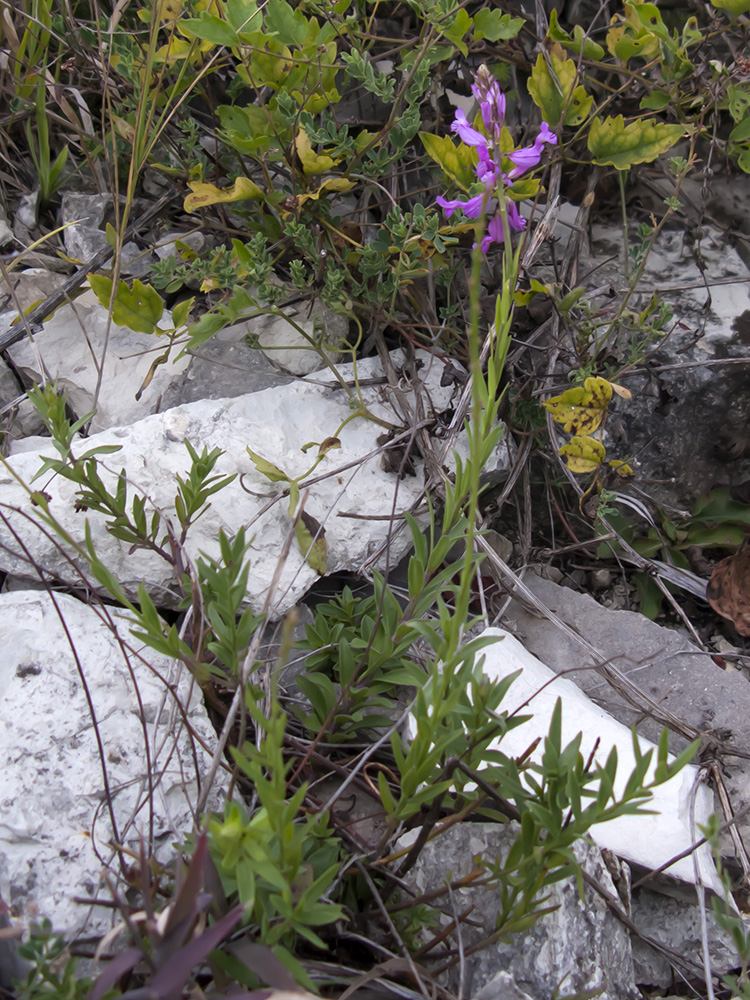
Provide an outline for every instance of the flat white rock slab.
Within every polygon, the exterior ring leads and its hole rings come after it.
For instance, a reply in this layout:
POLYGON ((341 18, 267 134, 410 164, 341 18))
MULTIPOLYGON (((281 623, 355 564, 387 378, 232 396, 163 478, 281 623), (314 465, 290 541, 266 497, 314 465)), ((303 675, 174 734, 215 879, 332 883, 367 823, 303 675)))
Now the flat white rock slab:
MULTIPOLYGON (((73 896, 110 897, 101 877, 106 865, 115 884, 119 868, 110 845, 114 835, 106 802, 103 771, 105 767, 120 840, 138 856, 141 834, 150 848, 165 847, 165 862, 173 857, 172 847, 193 829, 192 803, 197 800, 199 775, 208 769, 211 757, 200 742, 212 747, 215 737, 198 692, 186 673, 147 649, 131 639, 123 619, 114 619, 121 636, 134 651, 129 654, 103 619, 106 609, 96 609, 66 595, 23 591, 0 594, 0 689, 0 757, 4 763, 0 791, 0 893, 20 922, 50 919, 56 930, 74 934, 85 925, 87 933, 100 933, 112 924, 113 911, 74 904, 73 896), (170 682, 184 709, 184 716, 166 686, 170 682), (102 754, 93 722, 93 706, 102 754)), ((221 772, 215 788, 221 789, 221 772)))
MULTIPOLYGON (((497 641, 482 650, 484 674, 492 680, 499 680, 521 670, 502 703, 500 710, 534 716, 491 744, 489 749, 498 749, 511 758, 524 754, 537 737, 543 738, 531 757, 540 764, 544 751, 544 741, 558 698, 562 703, 562 744, 566 745, 582 732, 580 751, 586 761, 593 752, 597 763, 604 765, 612 748, 617 747, 618 763, 615 792, 620 797, 635 764, 631 731, 595 704, 571 681, 560 677, 528 651, 510 633, 498 628, 491 628, 482 633, 483 637, 495 637, 497 641)), ((593 827, 589 834, 599 847, 608 849, 621 858, 649 869, 660 867, 700 839, 701 833, 691 821, 691 800, 698 777, 698 768, 689 764, 669 781, 655 788, 647 808, 654 810, 652 815, 624 816, 593 827)), ((694 856, 704 885, 722 895, 723 891, 708 845, 704 845, 691 855, 674 863, 664 874, 683 882, 695 883, 694 856)), ((712 794, 703 783, 695 788, 694 823, 704 825, 714 810, 712 794)), ((654 748, 654 753, 648 777, 653 775, 656 753, 653 743, 640 739, 641 752, 654 748)))
MULTIPOLYGON (((158 409, 160 398, 190 364, 189 355, 175 361, 179 352, 175 350, 169 363, 157 367, 150 383, 136 399, 153 362, 167 347, 166 341, 154 335, 135 332, 108 322, 108 311, 100 305, 92 290, 87 290, 71 304, 60 307, 45 324, 32 343, 25 339, 7 349, 17 369, 34 382, 40 382, 43 374, 56 381, 59 388, 66 391, 69 404, 78 418, 96 409, 91 430, 97 431, 138 420, 158 409), (100 365, 102 369, 102 385, 97 399, 96 392, 100 365)), ((170 324, 169 314, 164 315, 161 326, 170 324)))
MULTIPOLYGON (((294 478, 311 467, 318 448, 302 451, 303 445, 333 436, 352 411, 343 389, 325 386, 333 378, 316 375, 316 382, 301 381, 230 399, 198 401, 155 414, 128 426, 101 432, 75 445, 79 453, 96 445, 120 444, 121 452, 105 456, 103 477, 111 486, 123 467, 130 483, 167 515, 174 517, 175 476, 188 474, 189 460, 185 440, 198 449, 222 449, 215 473, 242 475, 210 499, 211 507, 191 528, 185 548, 192 559, 202 553, 218 556, 219 529, 232 537, 244 526, 252 541, 247 602, 260 613, 281 562, 269 611, 278 617, 293 607, 320 576, 306 562, 294 538, 285 561, 282 554, 293 529, 283 483, 272 483, 257 471, 246 446, 294 478)), ((424 482, 423 463, 416 460, 416 475, 403 478, 383 469, 380 454, 372 456, 385 429, 367 418, 350 419, 339 435, 341 448, 328 452, 314 476, 329 475, 306 491, 305 510, 324 526, 328 551, 327 571, 356 570, 383 545, 391 528, 390 517, 410 508, 421 498, 424 482)), ((158 605, 174 603, 174 582, 170 565, 154 553, 131 549, 107 533, 103 515, 75 511, 73 484, 47 474, 33 484, 51 494, 50 510, 75 540, 84 541, 84 523, 88 519, 97 553, 124 587, 134 594, 139 583, 144 581, 158 605)), ((44 448, 14 455, 0 471, 0 511, 40 565, 61 579, 80 586, 81 579, 58 546, 31 522, 38 514, 16 476, 28 485, 40 467, 42 456, 55 454, 51 444, 44 448)), ((399 407, 401 394, 413 400, 413 392, 404 381, 396 394, 386 384, 363 387, 365 403, 378 416, 403 428, 399 407)), ((442 365, 423 352, 420 390, 437 410, 448 406, 453 390, 439 386, 442 365)), ((33 576, 18 540, 0 518, 0 568, 20 576, 33 576)), ((394 534, 388 558, 393 566, 412 543, 407 530, 394 534)), ((359 378, 370 379, 381 374, 380 361, 369 359, 358 364, 359 378)), ((351 378, 350 366, 339 367, 344 378, 351 378)))

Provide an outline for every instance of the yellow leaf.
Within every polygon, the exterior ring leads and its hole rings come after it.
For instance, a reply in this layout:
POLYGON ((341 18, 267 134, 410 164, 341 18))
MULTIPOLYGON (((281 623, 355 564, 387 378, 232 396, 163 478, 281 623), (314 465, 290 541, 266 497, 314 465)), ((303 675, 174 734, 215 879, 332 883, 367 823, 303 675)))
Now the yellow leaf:
POLYGON ((182 0, 158 0, 157 7, 158 16, 161 23, 173 21, 181 15, 184 5, 182 0))
POLYGON ((297 205, 300 206, 309 200, 315 201, 319 199, 321 195, 327 191, 334 192, 349 192, 355 185, 356 183, 340 176, 340 178, 326 178, 316 191, 312 192, 303 193, 296 196, 297 205))
POLYGON ((529 94, 542 112, 544 120, 553 128, 559 124, 564 115, 564 124, 571 126, 578 125, 588 117, 594 98, 587 94, 583 85, 575 86, 578 70, 576 62, 572 59, 568 58, 559 44, 554 43, 547 52, 539 54, 527 86, 529 94))
POLYGON ((312 569, 316 570, 321 576, 327 572, 327 544, 325 536, 325 530, 319 522, 313 516, 302 510, 296 523, 295 528, 296 539, 303 556, 312 569))
POLYGON ((185 211, 189 212, 218 203, 228 203, 251 199, 263 198, 263 192, 253 181, 246 177, 238 177, 231 187, 221 189, 212 184, 201 182, 190 182, 189 186, 192 193, 186 197, 184 205, 185 211))
POLYGON ((624 479, 630 479, 634 477, 635 473, 631 466, 620 460, 610 460, 607 464, 615 471, 618 476, 624 479))
POLYGON ((587 435, 596 430, 601 424, 612 396, 612 386, 607 380, 600 377, 590 377, 585 380, 584 386, 578 386, 567 390, 559 396, 551 398, 542 404, 556 422, 561 424, 567 433, 587 435))
POLYGON ((304 129, 300 129, 294 141, 295 151, 301 163, 304 174, 312 174, 323 173, 333 168, 337 161, 327 154, 319 154, 314 151, 311 143, 304 129))
POLYGON ((567 467, 576 474, 586 474, 596 471, 603 461, 606 453, 604 445, 596 439, 586 436, 574 436, 570 441, 559 449, 559 454, 565 457, 567 467))

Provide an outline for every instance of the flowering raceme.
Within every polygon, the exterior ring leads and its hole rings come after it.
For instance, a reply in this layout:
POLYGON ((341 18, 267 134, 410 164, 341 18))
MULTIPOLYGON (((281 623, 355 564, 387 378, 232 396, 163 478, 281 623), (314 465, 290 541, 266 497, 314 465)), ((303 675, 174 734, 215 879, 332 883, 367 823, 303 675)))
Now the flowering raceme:
MULTIPOLYGON (((531 146, 521 148, 507 154, 501 154, 500 145, 506 110, 506 100, 496 80, 486 66, 480 66, 472 92, 478 101, 486 136, 471 126, 463 110, 458 110, 451 128, 465 144, 476 148, 478 154, 477 179, 486 186, 481 193, 466 200, 450 200, 438 195, 436 200, 449 219, 456 209, 461 209, 468 218, 477 218, 489 206, 493 193, 500 183, 504 187, 509 186, 524 173, 538 165, 545 145, 556 144, 557 138, 546 122, 542 121, 539 133, 531 146), (503 172, 501 163, 503 156, 513 164, 510 170, 503 172)), ((503 241, 502 215, 498 210, 489 222, 487 234, 482 240, 481 249, 484 254, 493 243, 503 241)), ((526 226, 514 200, 504 199, 509 226, 517 232, 526 226)))

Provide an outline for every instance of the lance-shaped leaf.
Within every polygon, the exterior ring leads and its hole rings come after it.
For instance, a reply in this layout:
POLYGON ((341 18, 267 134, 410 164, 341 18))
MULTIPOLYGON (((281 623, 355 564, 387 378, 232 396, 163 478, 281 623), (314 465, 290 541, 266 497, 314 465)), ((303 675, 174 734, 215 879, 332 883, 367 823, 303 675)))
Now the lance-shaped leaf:
POLYGON ((578 435, 587 435, 598 429, 601 424, 612 396, 612 387, 608 381, 600 377, 590 377, 585 380, 584 386, 578 386, 567 390, 559 396, 550 398, 542 404, 556 422, 560 424, 566 432, 578 435))
POLYGON ((271 482, 290 482, 289 476, 276 466, 268 461, 248 447, 246 449, 257 470, 271 482))
POLYGON ((587 474, 596 471, 605 459, 606 450, 603 444, 595 438, 584 436, 574 436, 570 441, 559 449, 559 454, 565 458, 567 467, 576 474, 587 474))
POLYGON ((685 133, 685 127, 681 125, 667 124, 649 119, 638 119, 625 126, 623 115, 602 119, 596 116, 591 123, 588 140, 588 147, 596 163, 602 165, 611 165, 620 170, 626 170, 635 164, 651 162, 674 145, 685 133))

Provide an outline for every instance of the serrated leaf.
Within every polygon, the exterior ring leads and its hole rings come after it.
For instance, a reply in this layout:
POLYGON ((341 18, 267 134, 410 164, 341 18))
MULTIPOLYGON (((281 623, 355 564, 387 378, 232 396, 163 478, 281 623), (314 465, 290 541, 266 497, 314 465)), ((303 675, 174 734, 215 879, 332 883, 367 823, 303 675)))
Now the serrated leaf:
POLYGON ((231 187, 220 189, 215 185, 204 182, 188 182, 192 193, 186 197, 184 204, 185 211, 190 212, 215 204, 231 203, 251 199, 263 199, 263 192, 253 181, 246 177, 238 177, 231 187))
POLYGON ((472 25, 473 21, 464 8, 460 7, 457 12, 451 25, 442 30, 442 34, 455 45, 464 57, 468 55, 468 47, 464 39, 472 25))
POLYGON ((588 147, 598 165, 614 165, 617 169, 626 170, 635 164, 651 162, 672 147, 685 133, 685 128, 681 125, 672 125, 648 119, 637 119, 626 126, 622 114, 614 118, 610 117, 603 120, 596 116, 591 123, 588 140, 588 147))
MULTIPOLYGON (((112 316, 113 322, 136 332, 153 333, 164 312, 164 303, 156 290, 136 279, 130 289, 124 281, 119 281, 112 306, 112 316)), ((110 278, 92 273, 88 275, 89 282, 101 305, 109 310, 111 299, 113 282, 110 278)))
POLYGON ((588 436, 575 436, 559 449, 559 454, 565 457, 567 467, 576 474, 587 474, 596 471, 605 459, 606 451, 604 445, 596 439, 588 436))
POLYGON ((267 0, 265 7, 264 26, 266 31, 276 34, 283 43, 288 44, 303 45, 307 38, 309 27, 309 21, 299 9, 295 9, 285 0, 267 0))
POLYGON ((515 38, 526 23, 523 18, 513 18, 510 14, 504 13, 497 9, 492 10, 486 7, 477 12, 474 18, 474 37, 478 40, 486 39, 493 42, 515 38))
POLYGON ((316 570, 321 576, 325 575, 327 568, 327 546, 324 529, 314 517, 303 510, 300 514, 295 527, 295 533, 298 544, 303 556, 312 569, 316 570))
POLYGON ((246 450, 257 470, 264 476, 272 482, 290 482, 290 477, 279 468, 251 450, 248 445, 246 450))
POLYGON ((600 377, 590 377, 585 380, 584 386, 578 386, 567 390, 559 396, 551 398, 542 404, 556 422, 562 425, 565 432, 580 435, 588 435, 600 426, 612 397, 612 387, 608 381, 600 377))
POLYGON ((587 94, 583 86, 575 86, 577 75, 577 67, 574 60, 566 56, 561 46, 556 43, 548 51, 539 54, 527 86, 529 94, 536 105, 541 109, 543 118, 553 128, 561 122, 565 107, 564 124, 570 126, 578 125, 588 117, 594 98, 587 94))
POLYGON ((583 51, 583 58, 595 61, 602 60, 606 52, 599 44, 586 37, 583 28, 579 25, 575 25, 573 37, 558 25, 557 11, 553 9, 550 13, 548 35, 551 40, 560 43, 566 48, 578 55, 583 51))
POLYGON ((456 146, 450 137, 420 132, 419 136, 428 155, 440 166, 444 173, 453 179, 466 192, 476 179, 475 172, 478 161, 478 156, 474 148, 463 144, 456 146))

